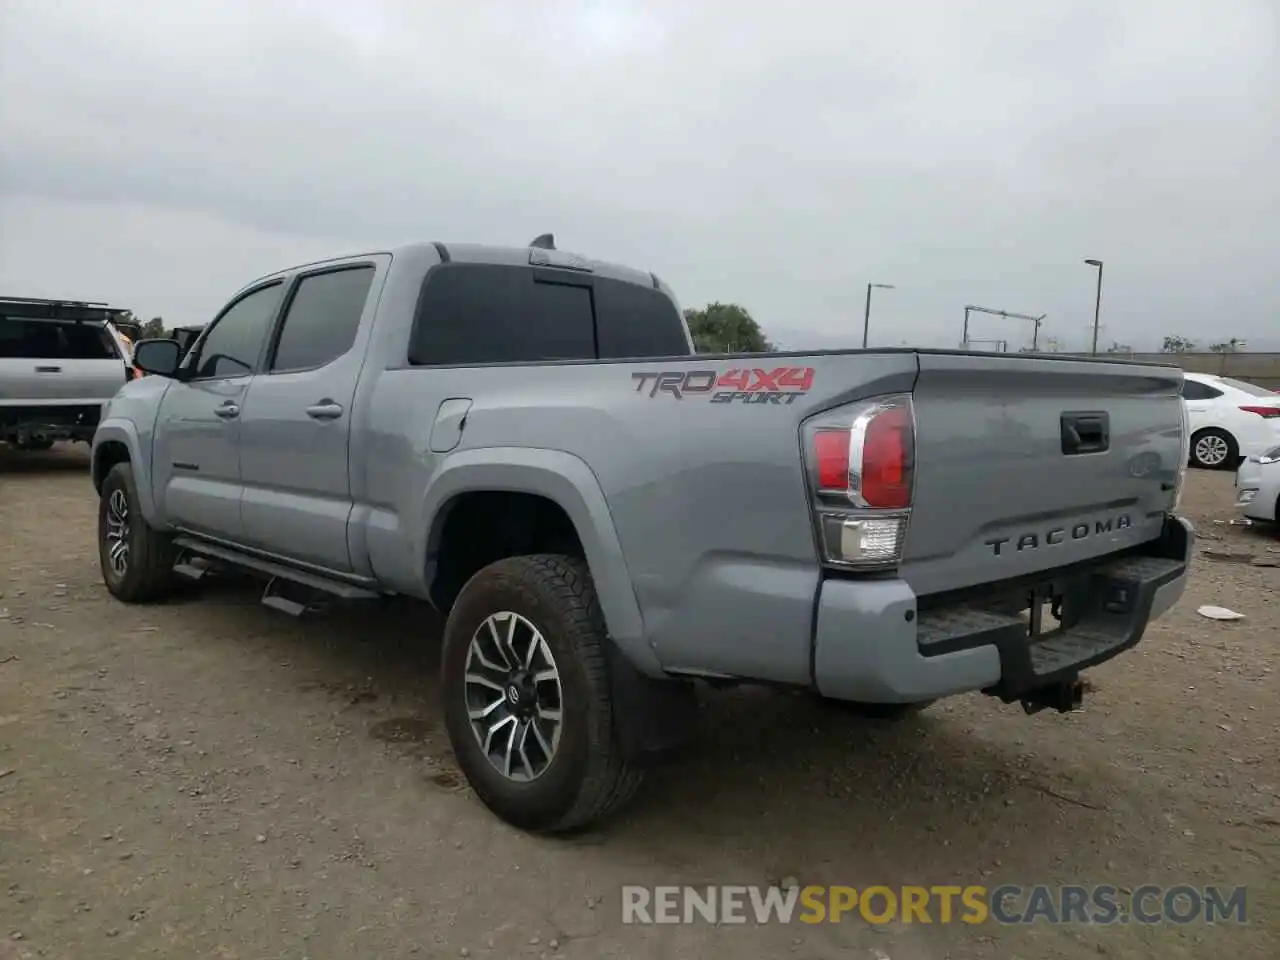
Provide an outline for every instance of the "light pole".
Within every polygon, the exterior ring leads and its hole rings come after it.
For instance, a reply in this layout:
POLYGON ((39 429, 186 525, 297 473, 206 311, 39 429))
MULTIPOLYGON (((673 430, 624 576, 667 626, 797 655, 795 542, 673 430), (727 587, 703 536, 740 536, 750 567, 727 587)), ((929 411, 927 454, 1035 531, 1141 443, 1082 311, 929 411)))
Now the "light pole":
POLYGON ((1095 316, 1092 337, 1092 354, 1096 356, 1098 342, 1100 311, 1100 306, 1102 283, 1103 261, 1096 259, 1084 259, 1084 264, 1097 267, 1097 278, 1095 308, 1095 316))
POLYGON ((1038 347, 1039 330, 1048 314, 1032 315, 1016 313, 973 305, 966 305, 964 309, 964 326, 962 338, 961 349, 968 350, 970 314, 974 312, 996 316, 1026 320, 1033 323, 1033 336, 1032 347, 1033 353, 1038 347))
POLYGON ((871 297, 873 288, 886 289, 895 289, 895 286, 891 284, 875 283, 867 283, 866 303, 864 317, 864 330, 862 344, 862 348, 866 349, 868 345, 869 323, 871 304, 871 297))

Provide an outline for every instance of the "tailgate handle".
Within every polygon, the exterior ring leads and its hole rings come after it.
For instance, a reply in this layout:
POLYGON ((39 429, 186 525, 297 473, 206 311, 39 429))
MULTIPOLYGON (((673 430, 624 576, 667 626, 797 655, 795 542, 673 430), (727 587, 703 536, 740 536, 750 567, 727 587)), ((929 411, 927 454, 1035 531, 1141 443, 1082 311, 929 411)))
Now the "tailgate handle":
POLYGON ((57 374, 62 372, 62 368, 59 366, 45 365, 43 366, 35 366, 35 372, 45 374, 57 374))
POLYGON ((1060 425, 1062 452, 1066 455, 1076 455, 1103 452, 1109 449, 1109 415, 1105 411, 1097 412, 1063 413, 1060 419, 1060 425))

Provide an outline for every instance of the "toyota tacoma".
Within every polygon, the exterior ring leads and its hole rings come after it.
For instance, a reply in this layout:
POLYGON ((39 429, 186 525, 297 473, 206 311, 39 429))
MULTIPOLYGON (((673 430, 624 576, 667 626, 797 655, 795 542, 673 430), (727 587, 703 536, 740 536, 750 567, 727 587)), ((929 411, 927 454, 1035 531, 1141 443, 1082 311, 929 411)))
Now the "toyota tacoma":
POLYGON ((426 601, 446 615, 441 662, 442 711, 458 763, 481 800, 506 821, 534 831, 563 831, 596 821, 632 795, 647 765, 685 742, 696 725, 695 684, 757 683, 804 689, 856 711, 888 717, 975 690, 1031 711, 1080 705, 1082 671, 1128 650, 1184 590, 1193 531, 1175 512, 1189 449, 1177 368, 1062 356, 1015 356, 907 348, 698 356, 671 290, 654 275, 565 253, 545 235, 528 247, 426 243, 290 268, 258 279, 235 294, 187 351, 173 339, 137 342, 133 361, 149 375, 126 384, 108 405, 93 442, 92 480, 100 498, 98 541, 104 583, 118 600, 137 604, 166 596, 176 581, 231 567, 262 575, 264 603, 293 615, 316 609, 318 598, 360 603, 398 594, 426 601))

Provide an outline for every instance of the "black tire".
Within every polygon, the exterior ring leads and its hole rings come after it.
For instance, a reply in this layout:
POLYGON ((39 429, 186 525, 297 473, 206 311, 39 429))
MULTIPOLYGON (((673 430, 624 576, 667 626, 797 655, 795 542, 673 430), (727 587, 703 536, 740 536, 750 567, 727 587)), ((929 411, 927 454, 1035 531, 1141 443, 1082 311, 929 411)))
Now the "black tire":
POLYGON ((1193 465, 1201 469, 1219 470, 1236 469, 1239 461, 1239 447, 1234 437, 1226 431, 1216 428, 1207 428, 1199 431, 1191 437, 1190 445, 1191 449, 1190 458, 1193 465), (1197 449, 1203 443, 1207 446, 1214 446, 1221 450, 1221 444, 1225 444, 1225 456, 1219 461, 1204 458, 1208 451, 1197 449))
POLYGON ((100 493, 98 532, 98 547, 103 580, 110 593, 119 600, 131 603, 143 603, 163 598, 172 591, 175 581, 174 567, 176 552, 170 537, 151 528, 142 516, 135 480, 130 463, 125 462, 114 465, 103 480, 100 493), (112 563, 112 547, 117 540, 114 507, 117 495, 122 495, 126 507, 124 541, 127 545, 122 571, 112 563))
POLYGON ((642 773, 626 764, 615 730, 611 692, 606 667, 606 628, 590 575, 583 561, 561 555, 534 555, 502 559, 480 570, 464 586, 445 625, 441 678, 445 723, 458 764, 481 801, 500 818, 523 830, 547 833, 574 831, 603 819, 629 801, 641 783, 642 773), (465 678, 472 638, 492 614, 513 612, 536 626, 547 643, 559 674, 561 723, 558 744, 541 774, 521 782, 506 776, 486 755, 468 713, 465 678))
POLYGON ((52 447, 54 443, 53 439, 45 437, 33 437, 20 441, 16 445, 17 450, 33 452, 47 451, 52 447))
POLYGON ((931 700, 913 703, 878 703, 825 699, 826 703, 843 713, 864 719, 883 721, 895 721, 907 719, 918 715, 937 701, 931 700))

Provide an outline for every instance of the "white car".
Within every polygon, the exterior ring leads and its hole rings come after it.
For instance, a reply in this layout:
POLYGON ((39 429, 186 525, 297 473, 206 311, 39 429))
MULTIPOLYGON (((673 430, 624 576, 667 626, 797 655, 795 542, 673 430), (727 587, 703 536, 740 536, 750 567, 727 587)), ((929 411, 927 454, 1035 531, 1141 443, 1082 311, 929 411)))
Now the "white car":
POLYGON ((1262 387, 1231 378, 1189 372, 1184 375, 1183 397, 1187 408, 1190 434, 1190 463, 1208 469, 1234 469, 1241 458, 1259 455, 1280 444, 1280 395, 1262 387))
POLYGON ((1246 517, 1258 520, 1280 521, 1280 444, 1272 449, 1246 459, 1239 467, 1236 478, 1237 496, 1236 507, 1246 517))

